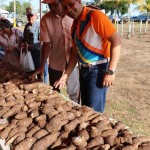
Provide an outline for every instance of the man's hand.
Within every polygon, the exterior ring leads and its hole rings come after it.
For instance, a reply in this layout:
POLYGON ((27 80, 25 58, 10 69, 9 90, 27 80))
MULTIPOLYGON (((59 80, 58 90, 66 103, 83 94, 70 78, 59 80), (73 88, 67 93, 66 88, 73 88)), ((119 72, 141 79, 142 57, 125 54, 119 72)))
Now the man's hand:
POLYGON ((103 87, 107 87, 113 85, 114 83, 115 78, 115 74, 111 75, 105 74, 103 80, 103 87))
POLYGON ((67 74, 63 74, 61 78, 57 81, 54 83, 55 88, 59 87, 59 89, 64 88, 66 84, 68 77, 68 75, 67 74))
POLYGON ((34 81, 37 74, 40 74, 42 78, 44 70, 44 69, 43 65, 42 67, 41 67, 34 72, 29 78, 33 81, 34 81))

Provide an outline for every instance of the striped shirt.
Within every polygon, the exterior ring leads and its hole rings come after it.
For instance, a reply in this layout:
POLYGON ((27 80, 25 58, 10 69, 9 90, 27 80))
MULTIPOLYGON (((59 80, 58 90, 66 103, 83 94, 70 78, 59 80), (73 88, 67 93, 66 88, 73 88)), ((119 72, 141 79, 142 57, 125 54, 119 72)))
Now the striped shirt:
POLYGON ((73 45, 77 45, 79 60, 82 63, 87 63, 91 64, 102 60, 102 62, 104 62, 103 60, 107 60, 110 56, 110 43, 107 39, 114 33, 116 32, 116 31, 114 27, 108 18, 104 13, 99 10, 92 10, 86 7, 84 7, 82 14, 78 22, 74 21, 72 28, 72 31, 73 45))

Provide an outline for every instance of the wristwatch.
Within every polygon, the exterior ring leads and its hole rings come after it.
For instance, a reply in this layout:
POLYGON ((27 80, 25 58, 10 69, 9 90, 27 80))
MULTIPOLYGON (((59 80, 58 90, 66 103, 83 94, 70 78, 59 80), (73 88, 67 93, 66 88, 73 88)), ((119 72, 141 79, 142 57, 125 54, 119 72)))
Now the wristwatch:
POLYGON ((107 75, 113 75, 115 71, 114 71, 110 69, 106 69, 105 72, 107 75))

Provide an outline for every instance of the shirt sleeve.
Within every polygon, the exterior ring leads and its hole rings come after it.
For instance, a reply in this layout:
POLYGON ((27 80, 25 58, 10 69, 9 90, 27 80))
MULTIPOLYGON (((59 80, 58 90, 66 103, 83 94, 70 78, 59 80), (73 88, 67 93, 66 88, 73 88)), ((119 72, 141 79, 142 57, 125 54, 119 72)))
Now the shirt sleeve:
POLYGON ((46 20, 46 18, 42 18, 40 24, 40 41, 45 42, 51 42, 49 34, 50 34, 48 31, 46 20))
POLYGON ((91 15, 91 20, 92 26, 93 26, 95 31, 104 39, 108 39, 112 34, 116 32, 116 30, 114 26, 109 19, 104 13, 99 10, 95 10, 97 11, 93 11, 91 15))

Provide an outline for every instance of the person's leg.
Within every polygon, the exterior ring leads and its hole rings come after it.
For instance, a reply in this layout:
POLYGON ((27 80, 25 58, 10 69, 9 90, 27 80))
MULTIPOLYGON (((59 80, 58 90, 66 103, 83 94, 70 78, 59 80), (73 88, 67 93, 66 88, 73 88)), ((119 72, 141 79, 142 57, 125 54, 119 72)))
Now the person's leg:
POLYGON ((31 53, 34 64, 35 68, 35 70, 39 68, 40 66, 40 49, 39 51, 35 50, 31 50, 31 53))
MULTIPOLYGON (((35 68, 36 71, 40 66, 40 50, 31 50, 31 53, 34 64, 35 68)), ((41 79, 41 77, 38 73, 37 78, 40 79, 41 79)))
POLYGON ((49 78, 48 67, 48 63, 46 61, 44 69, 44 75, 43 82, 47 84, 49 83, 49 78))
MULTIPOLYGON (((95 66, 91 68, 89 68, 89 70, 84 71, 84 81, 82 78, 82 80, 84 87, 87 87, 84 90, 84 95, 85 95, 83 98, 83 93, 82 93, 81 92, 82 97, 83 105, 86 105, 92 108, 96 111, 100 112, 104 112, 104 111, 106 100, 107 87, 103 87, 102 85, 102 81, 104 73, 103 70, 105 70, 105 69, 107 65, 106 64, 95 66)), ((82 91, 83 92, 83 89, 82 91)))
POLYGON ((75 102, 78 103, 79 93, 79 72, 78 67, 75 67, 70 76, 69 77, 69 78, 67 82, 67 93, 69 94, 69 98, 75 102))
POLYGON ((53 90, 55 90, 59 92, 60 92, 59 88, 55 88, 54 85, 55 82, 61 77, 63 72, 62 71, 58 71, 53 69, 49 67, 49 78, 50 84, 53 88, 53 90))

